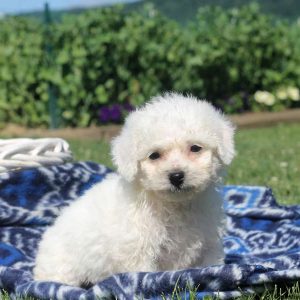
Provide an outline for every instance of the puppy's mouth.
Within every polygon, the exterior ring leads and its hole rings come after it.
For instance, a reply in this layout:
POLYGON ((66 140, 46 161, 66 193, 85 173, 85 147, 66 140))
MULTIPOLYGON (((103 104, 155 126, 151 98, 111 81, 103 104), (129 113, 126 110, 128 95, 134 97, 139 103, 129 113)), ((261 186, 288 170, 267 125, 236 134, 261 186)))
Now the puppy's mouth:
POLYGON ((185 193, 194 191, 195 188, 191 186, 181 186, 177 187, 172 185, 170 189, 170 192, 173 193, 185 193))

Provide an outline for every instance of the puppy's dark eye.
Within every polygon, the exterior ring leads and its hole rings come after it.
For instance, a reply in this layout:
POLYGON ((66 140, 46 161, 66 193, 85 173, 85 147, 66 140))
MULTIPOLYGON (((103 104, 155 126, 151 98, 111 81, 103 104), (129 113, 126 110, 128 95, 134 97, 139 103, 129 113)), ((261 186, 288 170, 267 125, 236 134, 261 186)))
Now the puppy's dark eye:
POLYGON ((160 159, 160 155, 159 152, 154 152, 149 155, 149 159, 154 160, 158 159, 159 157, 160 159))
POLYGON ((193 145, 190 147, 190 151, 193 152, 200 152, 202 148, 202 147, 197 145, 193 145))

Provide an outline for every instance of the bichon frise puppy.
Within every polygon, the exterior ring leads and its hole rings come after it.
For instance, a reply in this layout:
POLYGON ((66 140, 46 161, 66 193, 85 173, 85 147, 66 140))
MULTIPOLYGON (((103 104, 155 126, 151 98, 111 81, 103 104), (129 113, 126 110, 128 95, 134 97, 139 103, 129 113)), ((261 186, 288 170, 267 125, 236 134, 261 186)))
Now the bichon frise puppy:
POLYGON ((121 132, 112 142, 112 152, 113 160, 118 170, 118 174, 110 174, 101 182, 95 185, 82 196, 63 211, 53 226, 46 231, 39 246, 34 273, 35 280, 55 281, 77 286, 86 283, 94 283, 114 273, 127 272, 171 270, 206 266, 222 263, 224 256, 220 234, 223 222, 222 201, 216 189, 224 167, 230 163, 234 155, 234 129, 228 119, 207 102, 176 94, 167 94, 155 98, 143 107, 133 112, 129 115, 121 132))

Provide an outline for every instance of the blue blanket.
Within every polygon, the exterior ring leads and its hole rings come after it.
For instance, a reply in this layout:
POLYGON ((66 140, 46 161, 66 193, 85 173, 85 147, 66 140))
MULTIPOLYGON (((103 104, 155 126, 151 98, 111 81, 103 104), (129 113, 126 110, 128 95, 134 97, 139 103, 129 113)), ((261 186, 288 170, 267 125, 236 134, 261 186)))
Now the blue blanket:
POLYGON ((188 287, 196 292, 199 299, 207 295, 217 295, 223 300, 246 293, 253 293, 275 284, 288 284, 300 279, 300 206, 283 207, 277 204, 270 189, 263 187, 233 186, 225 186, 222 190, 227 218, 227 233, 224 239, 224 246, 226 254, 226 264, 204 268, 152 273, 127 273, 114 275, 87 289, 69 286, 53 282, 35 282, 31 276, 38 243, 47 225, 51 224, 62 208, 78 197, 93 184, 102 180, 110 170, 101 165, 82 162, 44 168, 26 170, 0 175, 0 289, 4 289, 11 295, 31 296, 41 299, 93 299, 106 298, 131 299, 137 298, 149 299, 169 298, 176 285, 178 294, 185 293, 185 300, 188 295, 188 287))

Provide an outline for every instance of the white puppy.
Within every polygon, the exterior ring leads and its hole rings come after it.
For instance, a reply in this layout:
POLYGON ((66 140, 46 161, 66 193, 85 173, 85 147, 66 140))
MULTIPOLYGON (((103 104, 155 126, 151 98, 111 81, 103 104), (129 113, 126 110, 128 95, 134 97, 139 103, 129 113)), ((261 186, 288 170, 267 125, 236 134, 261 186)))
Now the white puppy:
POLYGON ((227 119, 207 102, 176 94, 167 94, 157 98, 129 115, 121 132, 112 142, 112 155, 119 174, 110 174, 101 182, 95 185, 82 196, 63 211, 53 226, 48 229, 42 239, 37 256, 34 276, 36 280, 50 280, 78 286, 87 282, 94 283, 112 274, 122 272, 156 271, 208 266, 221 263, 224 257, 220 232, 223 223, 222 202, 216 189, 224 166, 229 164, 234 156, 233 127, 227 119))

